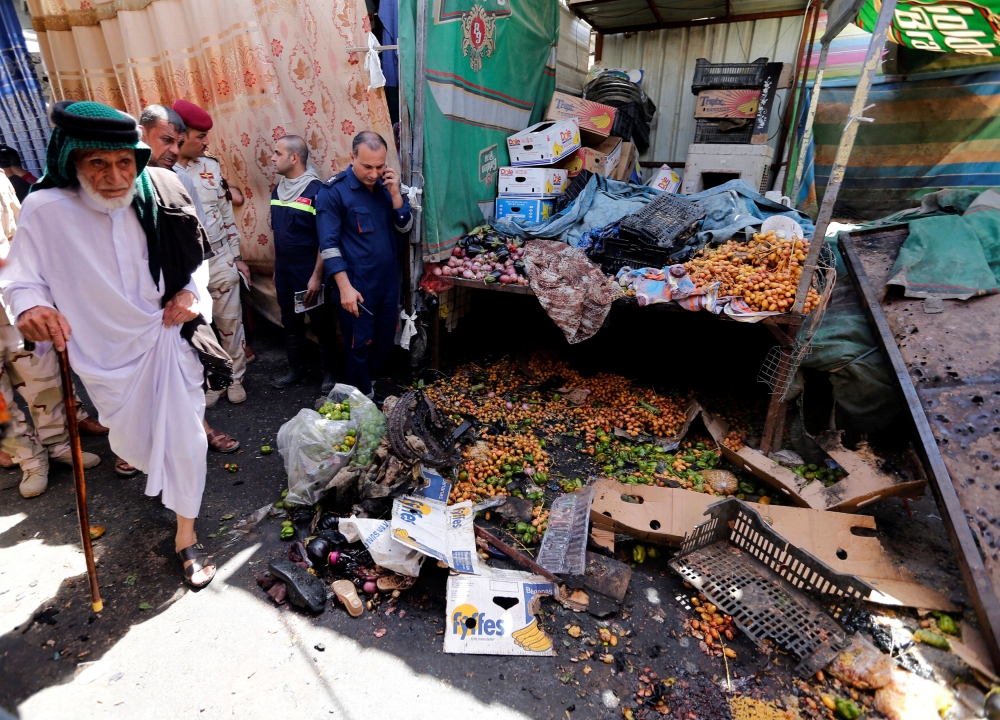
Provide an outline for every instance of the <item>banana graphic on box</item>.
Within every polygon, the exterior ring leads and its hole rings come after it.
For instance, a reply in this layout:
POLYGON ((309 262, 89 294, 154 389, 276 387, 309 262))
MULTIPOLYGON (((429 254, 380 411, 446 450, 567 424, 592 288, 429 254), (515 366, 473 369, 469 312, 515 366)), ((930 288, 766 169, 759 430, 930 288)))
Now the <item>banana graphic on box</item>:
POLYGON ((759 103, 759 97, 755 97, 750 100, 737 106, 737 110, 745 115, 756 115, 759 103))
POLYGON ((611 124, 611 120, 606 110, 602 115, 596 116, 592 116, 589 121, 596 127, 602 130, 608 128, 611 124))
POLYGON ((550 179, 546 181, 545 189, 545 193, 550 195, 554 192, 554 188, 552 183, 550 179))
POLYGON ((543 652, 549 650, 552 646, 551 639, 541 630, 536 619, 531 624, 515 632, 511 636, 517 645, 525 650, 533 652, 543 652))

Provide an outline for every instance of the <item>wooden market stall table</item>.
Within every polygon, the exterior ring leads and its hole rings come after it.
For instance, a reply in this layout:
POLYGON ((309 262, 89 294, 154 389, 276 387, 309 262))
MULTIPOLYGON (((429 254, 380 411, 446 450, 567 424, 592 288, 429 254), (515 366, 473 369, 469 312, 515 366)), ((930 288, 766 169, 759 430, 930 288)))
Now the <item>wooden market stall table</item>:
MULTIPOLYGON (((786 408, 781 392, 772 392, 760 448, 765 455, 773 449, 780 449, 780 444, 784 431, 786 408)), ((799 314, 784 313, 763 318, 758 324, 765 325, 778 341, 785 356, 790 355, 796 344, 796 336, 799 328, 807 316, 799 314)), ((457 287, 518 295, 536 295, 529 285, 505 285, 498 283, 486 283, 480 280, 450 277, 450 281, 457 287)), ((432 367, 438 370, 440 359, 439 347, 441 334, 441 317, 434 312, 435 321, 432 330, 432 367)), ((657 308, 657 312, 685 313, 691 312, 672 302, 655 304, 646 307, 657 308)), ((788 367, 779 364, 775 369, 775 387, 783 387, 789 379, 788 367)), ((638 302, 634 297, 623 297, 615 300, 612 306, 639 307, 638 302)), ((713 317, 735 323, 740 322, 724 314, 713 317)))

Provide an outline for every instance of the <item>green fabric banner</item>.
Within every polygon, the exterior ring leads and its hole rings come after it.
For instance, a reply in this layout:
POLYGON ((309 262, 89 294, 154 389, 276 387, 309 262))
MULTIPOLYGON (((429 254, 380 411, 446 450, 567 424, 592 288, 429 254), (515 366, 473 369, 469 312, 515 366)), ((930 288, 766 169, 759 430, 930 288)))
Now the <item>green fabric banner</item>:
MULTIPOLYGON (((987 56, 1000 56, 1000 0, 990 0, 978 3, 967 0, 949 0, 945 2, 898 2, 888 37, 899 45, 920 50, 973 54, 987 56)), ((859 13, 856 24, 868 32, 873 32, 882 0, 867 0, 859 13)))
MULTIPOLYGON (((557 0, 428 0, 428 30, 426 48, 424 140, 424 253, 435 261, 448 255, 458 239, 485 220, 478 204, 495 201, 498 168, 509 164, 506 137, 541 120, 555 88, 555 49, 559 32, 559 11, 557 0)), ((400 62, 411 123, 414 91, 416 0, 400 0, 400 62)))

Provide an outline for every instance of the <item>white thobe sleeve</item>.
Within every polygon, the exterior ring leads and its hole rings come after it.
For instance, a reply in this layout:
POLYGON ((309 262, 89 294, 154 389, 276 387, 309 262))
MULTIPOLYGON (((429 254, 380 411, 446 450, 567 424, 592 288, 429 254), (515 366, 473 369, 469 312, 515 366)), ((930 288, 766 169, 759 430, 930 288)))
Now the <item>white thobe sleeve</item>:
POLYGON ((38 252, 39 242, 33 236, 33 226, 29 219, 19 227, 16 235, 17 241, 12 244, 6 265, 0 272, 0 288, 3 292, 4 298, 15 318, 25 311, 37 306, 56 307, 50 290, 41 273, 44 263, 38 252))

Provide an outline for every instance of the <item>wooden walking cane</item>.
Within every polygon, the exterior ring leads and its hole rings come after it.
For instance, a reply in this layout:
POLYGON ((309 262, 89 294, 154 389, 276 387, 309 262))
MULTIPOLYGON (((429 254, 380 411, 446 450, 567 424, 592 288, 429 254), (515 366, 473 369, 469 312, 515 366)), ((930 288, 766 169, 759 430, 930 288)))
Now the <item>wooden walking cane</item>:
POLYGON ((80 524, 81 535, 92 599, 93 610, 100 613, 103 609, 103 602, 101 598, 92 546, 81 445, 76 412, 76 404, 71 370, 67 350, 59 351, 67 426, 71 447, 78 517, 80 524))

